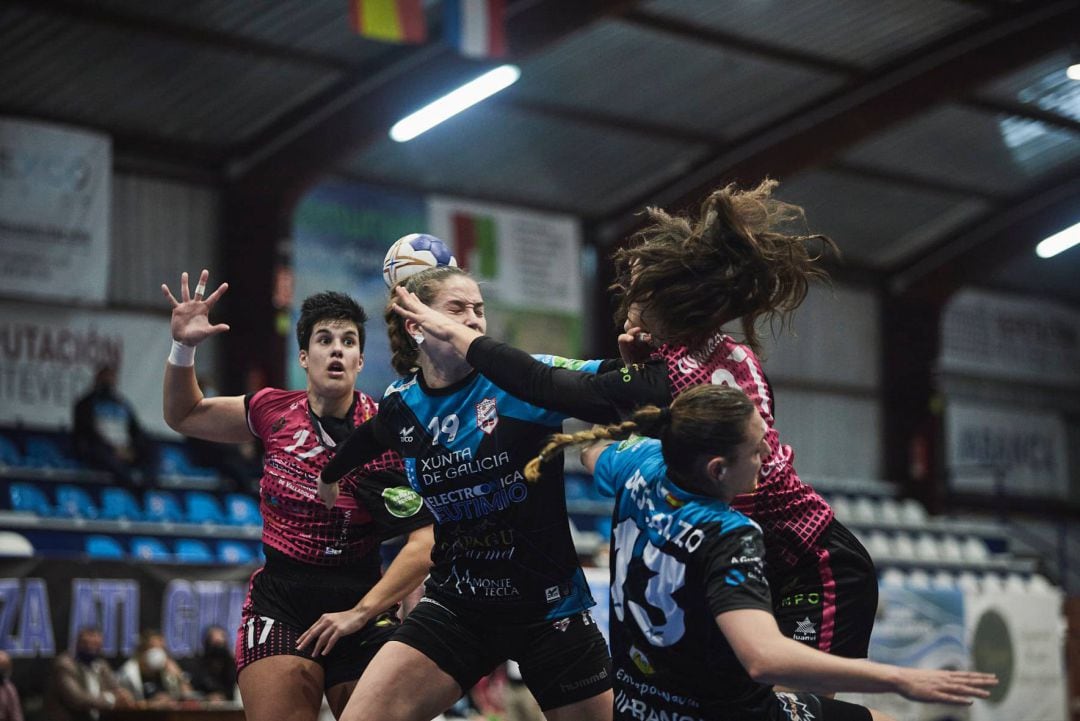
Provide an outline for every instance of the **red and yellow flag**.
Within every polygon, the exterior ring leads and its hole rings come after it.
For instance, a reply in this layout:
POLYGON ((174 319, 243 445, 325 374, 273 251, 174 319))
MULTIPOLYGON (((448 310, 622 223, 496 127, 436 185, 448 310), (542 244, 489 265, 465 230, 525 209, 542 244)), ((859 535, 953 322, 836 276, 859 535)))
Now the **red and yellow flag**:
POLYGON ((426 39, 426 23, 421 0, 349 0, 351 26, 358 34, 375 40, 402 43, 423 43, 426 39))

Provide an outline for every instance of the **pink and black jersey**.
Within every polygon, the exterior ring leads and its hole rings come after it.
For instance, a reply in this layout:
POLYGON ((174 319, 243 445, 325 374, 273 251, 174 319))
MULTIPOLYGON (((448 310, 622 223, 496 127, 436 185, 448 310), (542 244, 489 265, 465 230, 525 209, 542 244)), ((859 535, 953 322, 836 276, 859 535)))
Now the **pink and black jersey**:
MULTIPOLYGON (((264 520, 262 540, 267 547, 301 563, 322 566, 350 566, 364 560, 378 570, 379 556, 371 553, 381 541, 433 523, 431 517, 404 480, 400 456, 388 451, 342 480, 340 499, 329 512, 317 497, 317 476, 333 455, 338 445, 311 411, 306 392, 264 388, 246 399, 248 427, 260 439, 265 447, 260 509, 264 520)), ((352 427, 359 425, 377 413, 377 402, 357 390, 350 410, 352 427)))
POLYGON ((732 508, 751 517, 761 525, 770 548, 770 560, 792 566, 814 546, 833 518, 832 509, 814 489, 800 480, 793 466, 794 453, 790 446, 782 444, 774 424, 772 391, 759 360, 748 347, 735 342, 730 336, 718 332, 708 341, 702 350, 692 353, 684 346, 662 346, 658 352, 665 362, 672 399, 690 387, 707 383, 738 387, 753 401, 769 428, 765 437, 771 455, 763 461, 757 492, 734 498, 732 508))
POLYGON ((757 521, 764 532, 769 563, 772 568, 791 568, 812 549, 834 517, 831 508, 812 488, 801 481, 793 468, 793 449, 781 443, 774 425, 772 393, 759 361, 748 348, 719 332, 698 353, 691 353, 684 347, 663 346, 649 362, 622 366, 621 361, 605 361, 595 373, 580 371, 580 362, 565 360, 551 364, 539 363, 528 354, 483 336, 472 343, 467 354, 468 362, 502 388, 527 402, 594 423, 613 423, 621 421, 642 405, 668 406, 673 398, 687 388, 704 383, 728 384, 741 388, 754 402, 770 428, 766 438, 773 453, 763 465, 758 491, 736 499, 732 506, 757 521))

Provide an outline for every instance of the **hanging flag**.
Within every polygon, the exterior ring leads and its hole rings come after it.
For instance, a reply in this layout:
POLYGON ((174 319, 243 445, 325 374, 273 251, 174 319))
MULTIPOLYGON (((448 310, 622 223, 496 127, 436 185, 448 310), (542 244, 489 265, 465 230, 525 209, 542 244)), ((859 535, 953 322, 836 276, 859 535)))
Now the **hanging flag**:
POLYGON ((401 43, 423 43, 426 39, 426 23, 421 0, 349 0, 350 23, 355 32, 363 36, 376 40, 401 43))
POLYGON ((475 276, 484 279, 493 279, 497 276, 498 256, 495 221, 494 217, 458 211, 451 216, 452 232, 451 243, 462 266, 475 276))
POLYGON ((471 57, 500 57, 505 55, 507 51, 505 27, 505 0, 444 0, 444 30, 446 40, 464 55, 471 57))

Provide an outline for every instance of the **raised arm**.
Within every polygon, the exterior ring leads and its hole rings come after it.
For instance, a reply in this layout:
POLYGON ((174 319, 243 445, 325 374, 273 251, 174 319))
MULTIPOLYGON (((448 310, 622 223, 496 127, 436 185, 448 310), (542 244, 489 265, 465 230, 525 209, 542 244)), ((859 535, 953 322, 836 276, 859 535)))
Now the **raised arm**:
POLYGON ((243 396, 205 398, 198 384, 194 366, 195 347, 208 337, 230 330, 227 324, 212 325, 209 321, 209 312, 228 288, 228 283, 223 283, 207 297, 203 298, 209 273, 203 269, 193 296, 190 292, 187 272, 181 275, 180 287, 181 301, 175 298, 165 283, 160 287, 172 306, 171 328, 173 348, 165 367, 163 390, 164 419, 170 427, 182 434, 213 441, 241 443, 251 440, 251 433, 247 424, 243 396))
POLYGON ((723 612, 716 616, 716 622, 733 649, 740 662, 756 682, 828 693, 842 691, 871 693, 895 692, 915 701, 956 704, 970 704, 973 698, 986 698, 989 694, 986 689, 997 684, 996 675, 976 672, 917 669, 880 664, 863 659, 849 659, 820 652, 781 634, 772 615, 768 611, 747 608, 723 612))
POLYGON ((395 291, 395 311, 407 319, 418 323, 425 333, 450 343, 470 364, 502 389, 531 404, 594 423, 616 423, 637 405, 648 403, 668 404, 671 400, 666 386, 666 377, 648 378, 643 375, 640 367, 624 372, 620 369, 608 370, 611 366, 605 362, 599 374, 549 365, 534 359, 530 354, 482 335, 423 304, 416 296, 399 287, 395 291))

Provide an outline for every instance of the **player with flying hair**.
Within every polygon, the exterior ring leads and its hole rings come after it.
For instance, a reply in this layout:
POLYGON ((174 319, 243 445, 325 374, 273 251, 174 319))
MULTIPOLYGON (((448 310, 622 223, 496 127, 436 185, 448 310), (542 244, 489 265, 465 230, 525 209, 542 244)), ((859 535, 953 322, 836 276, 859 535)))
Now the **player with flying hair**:
POLYGON ((763 529, 774 614, 783 634, 825 652, 855 658, 866 657, 879 593, 874 564, 862 544, 836 518, 825 500, 797 476, 792 448, 782 443, 774 422, 774 395, 757 355, 759 349, 758 322, 785 324, 805 298, 811 282, 828 278, 807 244, 822 243, 824 251, 836 248, 827 237, 797 232, 804 219, 800 208, 772 198, 776 182, 767 180, 749 191, 727 186, 710 193, 694 216, 676 216, 654 207, 645 211, 649 222, 614 256, 622 333, 618 339, 625 364, 605 362, 598 373, 576 370, 572 361, 547 366, 529 355, 442 317, 399 288, 394 309, 433 336, 445 339, 473 366, 506 391, 533 404, 593 423, 612 423, 626 418, 641 404, 665 406, 686 390, 700 384, 728 385, 745 391, 767 425, 766 446, 757 491, 734 498, 731 506, 755 520, 763 529), (743 342, 736 341, 723 326, 741 320, 743 342))

